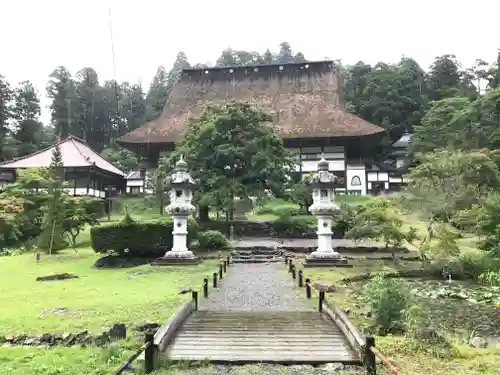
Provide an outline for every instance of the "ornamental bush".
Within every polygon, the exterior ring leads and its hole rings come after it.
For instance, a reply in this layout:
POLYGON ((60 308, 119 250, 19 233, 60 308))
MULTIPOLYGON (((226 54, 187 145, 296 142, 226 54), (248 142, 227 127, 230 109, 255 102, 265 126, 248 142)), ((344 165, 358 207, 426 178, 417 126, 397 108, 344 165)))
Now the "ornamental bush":
POLYGON ((213 250, 221 250, 229 248, 229 241, 221 232, 213 230, 207 230, 207 231, 199 233, 197 237, 200 249, 213 250))
MULTIPOLYGON (((143 222, 127 221, 122 221, 113 223, 105 224, 91 228, 91 242, 92 248, 98 253, 115 252, 120 255, 135 256, 161 256, 167 251, 171 250, 173 243, 172 235, 173 225, 171 220, 167 219, 143 222)), ((198 228, 194 220, 189 219, 188 222, 188 247, 198 233, 198 228)))

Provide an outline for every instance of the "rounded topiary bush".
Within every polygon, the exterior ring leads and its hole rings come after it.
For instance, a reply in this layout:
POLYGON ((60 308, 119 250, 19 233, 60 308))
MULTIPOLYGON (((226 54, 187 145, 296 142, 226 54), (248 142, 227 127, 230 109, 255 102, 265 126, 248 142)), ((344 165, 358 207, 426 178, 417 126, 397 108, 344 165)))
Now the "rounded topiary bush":
POLYGON ((199 233, 197 237, 198 243, 200 249, 220 250, 229 248, 229 242, 227 238, 220 232, 215 230, 207 230, 207 231, 199 233))

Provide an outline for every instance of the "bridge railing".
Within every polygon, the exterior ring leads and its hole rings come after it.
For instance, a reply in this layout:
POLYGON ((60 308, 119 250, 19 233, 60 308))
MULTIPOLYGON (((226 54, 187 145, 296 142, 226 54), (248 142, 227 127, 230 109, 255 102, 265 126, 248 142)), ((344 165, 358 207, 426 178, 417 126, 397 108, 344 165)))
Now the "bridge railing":
MULTIPOLYGON (((143 369, 146 374, 154 372, 158 366, 157 364, 158 354, 164 351, 174 337, 177 330, 188 317, 194 312, 198 310, 199 300, 198 290, 191 290, 192 297, 191 300, 187 301, 178 308, 171 316, 164 325, 159 328, 155 333, 146 331, 144 344, 133 353, 125 363, 112 374, 115 375, 120 375, 131 368, 132 363, 137 360, 143 360, 143 369)), ((220 263, 216 271, 212 273, 210 282, 209 277, 205 277, 201 288, 204 298, 208 298, 210 286, 217 288, 219 283, 223 278, 231 262, 231 257, 227 256, 225 259, 221 259, 220 263)))
MULTIPOLYGON (((353 350, 357 353, 363 364, 367 370, 367 375, 376 375, 377 357, 380 362, 390 369, 393 375, 401 375, 400 371, 382 354, 375 348, 375 339, 372 335, 364 337, 349 319, 346 313, 326 300, 324 290, 318 291, 318 311, 326 313, 336 324, 348 341, 353 350)), ((293 279, 297 281, 298 287, 305 288, 307 298, 311 299, 314 289, 311 285, 311 280, 305 277, 303 271, 296 268, 293 258, 285 257, 285 263, 293 279)))

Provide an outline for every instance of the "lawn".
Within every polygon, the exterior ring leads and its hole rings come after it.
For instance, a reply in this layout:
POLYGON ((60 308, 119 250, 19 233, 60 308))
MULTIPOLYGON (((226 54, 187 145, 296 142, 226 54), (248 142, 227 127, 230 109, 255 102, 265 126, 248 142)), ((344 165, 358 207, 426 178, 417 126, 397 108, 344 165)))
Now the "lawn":
POLYGON ((76 254, 73 250, 67 250, 55 255, 43 255, 38 264, 32 254, 6 257, 0 257, 0 305, 2 309, 0 316, 0 335, 78 332, 84 330, 97 334, 114 323, 126 323, 130 339, 109 349, 87 348, 53 348, 49 350, 34 348, 0 348, 0 375, 37 374, 99 374, 98 369, 113 369, 119 367, 120 361, 130 354, 130 349, 140 344, 132 327, 141 322, 147 320, 163 323, 184 300, 190 298, 189 294, 180 295, 179 291, 185 287, 201 288, 204 276, 210 276, 216 267, 217 261, 207 261, 197 266, 181 267, 151 267, 147 265, 125 269, 95 269, 91 266, 101 256, 86 248, 80 248, 76 254), (78 279, 45 282, 35 281, 36 277, 62 272, 74 273, 78 279))

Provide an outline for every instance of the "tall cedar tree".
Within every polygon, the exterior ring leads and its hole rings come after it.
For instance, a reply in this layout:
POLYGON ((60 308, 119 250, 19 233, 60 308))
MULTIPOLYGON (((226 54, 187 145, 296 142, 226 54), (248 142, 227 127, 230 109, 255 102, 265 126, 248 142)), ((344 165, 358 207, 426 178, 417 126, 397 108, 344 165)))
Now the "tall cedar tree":
POLYGON ((64 169, 61 150, 57 145, 53 151, 50 167, 48 173, 50 181, 48 191, 49 198, 47 204, 38 245, 42 249, 46 251, 50 254, 55 251, 63 249, 68 244, 63 240, 64 200, 65 196, 64 187, 64 169))

